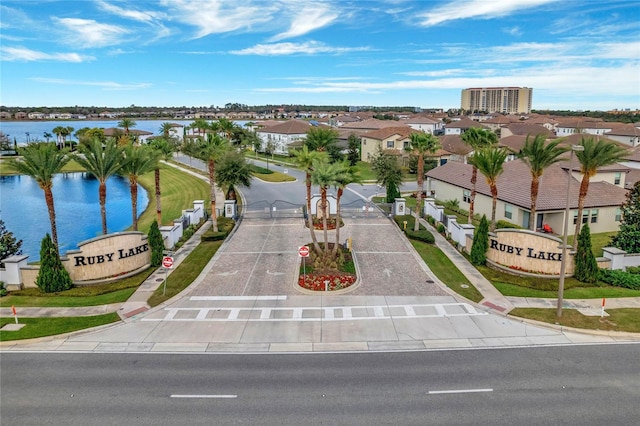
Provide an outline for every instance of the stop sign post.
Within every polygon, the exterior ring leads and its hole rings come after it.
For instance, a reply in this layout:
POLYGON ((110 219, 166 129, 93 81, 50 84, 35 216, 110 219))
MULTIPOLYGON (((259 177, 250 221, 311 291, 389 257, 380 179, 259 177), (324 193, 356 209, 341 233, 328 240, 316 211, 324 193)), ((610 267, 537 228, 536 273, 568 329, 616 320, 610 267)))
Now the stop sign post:
POLYGON ((308 246, 300 246, 298 250, 299 257, 302 257, 303 265, 303 285, 306 286, 306 267, 305 258, 309 257, 310 252, 308 246))
POLYGON ((170 253, 168 256, 163 257, 162 261, 162 265, 165 270, 165 278, 163 286, 163 297, 166 293, 166 287, 168 276, 168 270, 172 268, 173 266, 173 258, 170 253))

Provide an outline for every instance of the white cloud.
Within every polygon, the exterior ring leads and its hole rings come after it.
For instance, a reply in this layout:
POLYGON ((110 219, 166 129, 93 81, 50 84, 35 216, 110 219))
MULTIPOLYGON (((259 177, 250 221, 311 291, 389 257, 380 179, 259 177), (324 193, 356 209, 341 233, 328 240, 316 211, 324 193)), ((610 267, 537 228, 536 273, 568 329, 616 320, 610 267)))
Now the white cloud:
POLYGON ((354 48, 344 47, 332 47, 316 41, 301 43, 291 43, 259 44, 252 47, 240 50, 230 51, 229 54, 240 55, 278 56, 283 55, 304 54, 309 55, 322 53, 337 54, 359 51, 366 51, 371 50, 367 47, 358 47, 354 48))
POLYGON ((306 3, 296 2, 291 4, 297 12, 293 18, 288 30, 277 35, 271 38, 272 41, 278 41, 284 39, 300 36, 331 24, 337 19, 339 15, 335 10, 335 5, 324 4, 316 2, 312 3, 306 3))
POLYGON ((103 10, 121 17, 147 23, 160 19, 165 18, 167 14, 155 11, 141 11, 132 9, 133 4, 128 4, 126 8, 122 8, 104 1, 98 1, 97 5, 103 10))
POLYGON ((416 14, 420 21, 420 25, 428 27, 437 25, 448 21, 471 18, 491 19, 508 15, 523 9, 528 9, 548 3, 559 1, 557 0, 473 0, 469 1, 454 1, 442 6, 431 9, 432 2, 425 3, 430 9, 429 11, 421 14, 416 14))
POLYGON ((100 87, 106 90, 131 90, 144 89, 152 86, 150 83, 121 83, 109 81, 91 81, 75 80, 61 79, 38 77, 30 78, 30 79, 37 82, 44 83, 62 85, 87 86, 100 87))
POLYGON ((120 26, 99 23, 91 19, 67 18, 62 18, 52 17, 53 21, 63 27, 70 33, 66 38, 67 43, 73 44, 82 47, 99 47, 117 44, 121 42, 122 37, 130 33, 130 31, 120 26))
POLYGON ((521 36, 523 33, 520 27, 516 26, 512 27, 505 27, 500 30, 505 33, 514 36, 521 36))
POLYGON ((11 47, 1 46, 0 51, 1 59, 8 62, 15 61, 35 62, 44 61, 67 62, 79 63, 96 59, 91 56, 80 55, 76 53, 48 53, 20 47, 11 47))

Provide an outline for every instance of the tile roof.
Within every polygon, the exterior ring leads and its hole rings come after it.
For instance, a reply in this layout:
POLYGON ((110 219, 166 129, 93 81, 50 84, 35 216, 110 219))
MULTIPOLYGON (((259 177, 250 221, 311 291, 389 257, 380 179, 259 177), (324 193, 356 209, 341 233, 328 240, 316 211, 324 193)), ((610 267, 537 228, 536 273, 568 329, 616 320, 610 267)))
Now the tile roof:
POLYGON ((512 135, 505 137, 501 138, 498 142, 498 146, 504 147, 513 152, 517 153, 521 150, 525 143, 527 137, 522 135, 512 135))
POLYGON ((311 126, 308 121, 300 120, 288 120, 283 122, 257 130, 258 133, 266 133, 289 134, 306 134, 311 126))
POLYGON ((640 136, 640 129, 630 124, 625 125, 620 125, 615 127, 610 131, 604 134, 606 135, 627 136, 633 136, 637 137, 640 136))
POLYGON ((522 136, 530 135, 533 137, 540 135, 551 136, 552 132, 545 127, 537 124, 519 122, 517 123, 512 123, 505 127, 514 135, 524 135, 522 136))
POLYGON ((343 124, 342 128, 349 129, 357 129, 364 130, 362 129, 374 130, 381 129, 387 127, 396 127, 400 125, 398 121, 392 120, 380 120, 371 118, 373 119, 367 119, 363 121, 352 123, 347 123, 343 124))
POLYGON ((458 128, 462 129, 475 128, 481 128, 485 129, 488 127, 483 125, 476 121, 472 120, 467 117, 464 117, 459 120, 450 123, 445 125, 446 128, 458 128))
POLYGON ((374 139, 383 140, 392 136, 398 135, 402 138, 407 138, 411 133, 418 132, 408 126, 398 126, 396 127, 386 127, 381 129, 375 130, 370 131, 362 134, 363 137, 374 139))
MULTIPOLYGON (((528 167, 520 160, 513 160, 504 164, 504 172, 498 179, 498 198, 505 202, 529 210, 531 202, 530 195, 531 176, 528 167)), ((567 175, 566 164, 556 163, 545 170, 543 175, 540 179, 540 188, 536 207, 537 211, 557 211, 565 208, 566 203, 567 175)), ((585 208, 592 208, 612 206, 619 206, 624 202, 627 190, 609 183, 592 181, 589 186, 589 190, 585 202, 585 208)), ((470 181, 472 170, 472 165, 450 161, 429 171, 426 176, 466 189, 472 189, 470 181)), ((580 182, 572 177, 570 201, 571 208, 577 208, 580 182)), ((490 189, 483 176, 479 172, 476 190, 483 195, 491 197, 490 189)))
POLYGON ((453 154, 466 155, 473 151, 472 150, 471 146, 467 144, 461 139, 460 135, 445 135, 439 137, 440 143, 442 149, 453 154))

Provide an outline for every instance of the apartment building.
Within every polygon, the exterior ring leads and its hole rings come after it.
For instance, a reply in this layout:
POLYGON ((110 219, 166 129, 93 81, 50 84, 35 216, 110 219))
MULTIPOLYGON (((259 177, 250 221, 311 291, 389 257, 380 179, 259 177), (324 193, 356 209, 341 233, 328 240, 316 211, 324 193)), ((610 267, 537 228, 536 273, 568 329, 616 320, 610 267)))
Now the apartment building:
POLYGON ((488 88, 470 88, 462 90, 461 99, 461 108, 466 111, 482 111, 490 113, 498 112, 505 114, 528 114, 531 112, 532 98, 532 88, 520 87, 490 87, 488 88))

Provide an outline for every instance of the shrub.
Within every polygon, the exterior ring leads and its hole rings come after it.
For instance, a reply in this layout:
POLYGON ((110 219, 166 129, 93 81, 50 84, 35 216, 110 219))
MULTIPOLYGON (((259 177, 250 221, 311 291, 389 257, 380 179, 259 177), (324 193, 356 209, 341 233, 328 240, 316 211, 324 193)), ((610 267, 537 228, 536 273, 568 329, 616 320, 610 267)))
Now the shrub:
POLYGON ((436 228, 438 233, 442 234, 444 233, 446 229, 444 225, 445 224, 439 223, 436 228))
POLYGON ((629 273, 625 271, 619 270, 599 269, 598 274, 598 278, 599 280, 608 284, 614 286, 632 289, 636 290, 640 290, 640 275, 629 273))
POLYGON ((151 225, 148 236, 148 240, 151 251, 151 266, 156 267, 161 265, 163 256, 164 246, 163 238, 156 220, 154 220, 151 225))
POLYGON ((522 227, 507 221, 503 220, 499 220, 496 224, 496 229, 502 229, 506 228, 515 229, 522 229, 522 227))
POLYGON ((409 229, 408 228, 405 232, 408 238, 415 240, 421 241, 427 243, 432 244, 435 242, 435 238, 432 233, 427 230, 414 231, 409 229))
POLYGON ((598 269, 597 262, 593 254, 589 227, 586 223, 578 236, 578 241, 577 250, 574 258, 575 260, 575 270, 574 277, 581 282, 590 283, 596 282, 598 278, 598 269))
POLYGON ((235 225, 235 221, 231 218, 223 217, 218 217, 218 226, 219 232, 213 232, 211 229, 201 235, 201 241, 217 241, 224 240, 231 231, 235 225))
POLYGON ((71 288, 73 284, 68 272, 62 264, 57 249, 54 245, 48 232, 41 242, 40 259, 40 269, 36 280, 36 284, 41 291, 45 293, 52 293, 67 290, 71 288))
POLYGON ((477 266, 484 265, 486 262, 486 252, 488 248, 489 243, 488 238, 489 224, 485 215, 483 215, 479 225, 474 235, 470 256, 471 260, 471 263, 477 266))
POLYGON ((435 225, 435 218, 431 216, 426 216, 426 219, 429 224, 433 226, 435 225))

